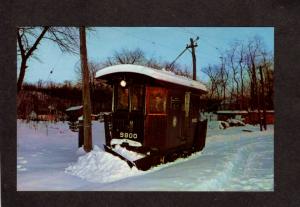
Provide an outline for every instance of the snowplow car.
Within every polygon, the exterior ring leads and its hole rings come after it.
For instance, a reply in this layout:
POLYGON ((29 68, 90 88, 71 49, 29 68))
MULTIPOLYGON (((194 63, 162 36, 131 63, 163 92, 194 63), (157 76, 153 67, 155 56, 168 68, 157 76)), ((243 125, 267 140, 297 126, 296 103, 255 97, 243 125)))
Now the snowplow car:
POLYGON ((96 78, 104 80, 113 88, 112 105, 112 113, 104 115, 105 137, 105 150, 119 157, 127 162, 131 167, 134 166, 141 170, 146 170, 156 165, 163 163, 172 161, 180 157, 185 157, 204 148, 205 144, 207 124, 207 120, 200 120, 200 107, 201 103, 200 96, 206 93, 206 88, 202 83, 180 76, 168 71, 155 69, 137 65, 124 64, 111 66, 99 70, 96 74, 96 78))

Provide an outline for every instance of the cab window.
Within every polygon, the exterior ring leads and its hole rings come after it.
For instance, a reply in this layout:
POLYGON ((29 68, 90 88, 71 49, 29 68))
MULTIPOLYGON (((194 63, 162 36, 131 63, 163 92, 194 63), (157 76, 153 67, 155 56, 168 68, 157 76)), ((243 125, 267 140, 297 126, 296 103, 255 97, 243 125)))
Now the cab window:
POLYGON ((117 99, 116 110, 126 110, 128 111, 130 106, 131 111, 142 111, 143 109, 143 86, 134 86, 124 87, 118 86, 117 89, 117 99))
POLYGON ((123 88, 125 87, 118 86, 117 91, 117 110, 128 110, 129 104, 129 97, 128 99, 129 93, 129 89, 127 88, 123 88))
POLYGON ((131 111, 142 111, 143 107, 143 87, 141 86, 132 86, 130 90, 131 102, 131 111))

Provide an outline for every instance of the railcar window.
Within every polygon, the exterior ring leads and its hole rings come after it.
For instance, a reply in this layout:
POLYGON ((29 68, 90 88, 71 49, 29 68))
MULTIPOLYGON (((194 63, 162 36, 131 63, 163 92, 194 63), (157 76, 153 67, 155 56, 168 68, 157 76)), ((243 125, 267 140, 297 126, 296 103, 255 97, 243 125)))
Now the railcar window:
POLYGON ((154 114, 157 113, 166 113, 166 90, 165 90, 158 88, 154 88, 150 90, 149 91, 149 112, 154 114))
POLYGON ((191 96, 190 115, 193 117, 197 117, 197 118, 199 117, 200 103, 200 97, 198 96, 193 95, 191 96))
POLYGON ((119 86, 118 87, 118 94, 117 92, 118 97, 117 106, 117 110, 128 110, 129 102, 128 96, 129 94, 128 88, 123 88, 119 86))
POLYGON ((143 87, 141 86, 133 86, 131 89, 130 93, 131 95, 131 110, 134 111, 141 111, 143 106, 143 102, 142 104, 143 98, 143 87))

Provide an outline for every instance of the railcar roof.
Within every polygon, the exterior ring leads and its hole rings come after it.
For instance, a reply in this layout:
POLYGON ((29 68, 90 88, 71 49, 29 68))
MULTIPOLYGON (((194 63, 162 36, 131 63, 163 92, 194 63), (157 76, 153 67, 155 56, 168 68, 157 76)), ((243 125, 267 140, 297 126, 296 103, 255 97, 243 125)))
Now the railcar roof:
POLYGON ((151 77, 155 79, 163 81, 180 85, 204 91, 207 91, 206 86, 202 83, 198 81, 193 80, 186 77, 176 75, 172 72, 163 70, 159 70, 144 66, 128 64, 123 64, 119 65, 115 65, 104 68, 98 71, 97 72, 95 77, 97 78, 101 78, 103 76, 116 73, 136 73, 151 77))

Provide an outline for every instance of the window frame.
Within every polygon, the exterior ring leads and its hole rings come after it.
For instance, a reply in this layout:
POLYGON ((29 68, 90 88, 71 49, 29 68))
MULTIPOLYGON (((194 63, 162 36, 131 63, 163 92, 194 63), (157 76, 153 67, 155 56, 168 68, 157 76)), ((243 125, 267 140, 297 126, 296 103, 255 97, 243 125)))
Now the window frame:
POLYGON ((128 104, 127 109, 120 109, 119 106, 120 105, 119 98, 120 94, 119 93, 122 88, 117 82, 114 86, 114 96, 113 94, 114 102, 114 112, 144 112, 145 108, 145 85, 141 84, 142 85, 136 84, 129 84, 125 87, 123 88, 128 89, 128 97, 127 95, 128 100, 128 104), (136 87, 140 87, 142 91, 140 107, 140 110, 133 110, 132 107, 132 100, 133 88, 136 87))
POLYGON ((150 115, 167 115, 167 108, 168 94, 168 90, 166 88, 160 87, 153 87, 151 86, 146 88, 146 106, 145 106, 147 114, 150 115), (159 91, 164 95, 163 111, 159 112, 155 112, 151 111, 151 105, 150 98, 152 93, 153 95, 153 91, 156 91, 154 90, 159 91))

